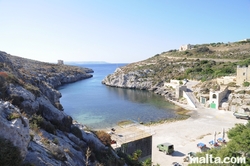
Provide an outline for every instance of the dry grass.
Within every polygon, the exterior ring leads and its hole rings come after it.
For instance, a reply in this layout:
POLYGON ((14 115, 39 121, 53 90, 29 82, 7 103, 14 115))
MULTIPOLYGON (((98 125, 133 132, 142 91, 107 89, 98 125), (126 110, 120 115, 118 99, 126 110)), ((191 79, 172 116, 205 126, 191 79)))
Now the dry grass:
POLYGON ((22 117, 21 116, 19 113, 15 112, 14 112, 10 114, 9 115, 7 118, 9 121, 22 117))
POLYGON ((110 146, 111 144, 111 136, 107 133, 104 131, 98 131, 95 133, 100 140, 104 145, 110 146))

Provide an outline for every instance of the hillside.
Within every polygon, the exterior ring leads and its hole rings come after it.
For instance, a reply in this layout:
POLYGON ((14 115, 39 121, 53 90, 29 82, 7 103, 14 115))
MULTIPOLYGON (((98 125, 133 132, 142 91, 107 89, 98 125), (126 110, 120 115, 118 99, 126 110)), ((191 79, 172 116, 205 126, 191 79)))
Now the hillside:
MULTIPOLYGON (((131 78, 126 81, 128 89, 129 88, 150 89, 150 87, 169 81, 171 79, 187 79, 198 80, 204 81, 209 80, 223 76, 232 75, 236 75, 236 67, 238 64, 245 65, 249 63, 250 53, 250 42, 236 42, 228 44, 220 43, 216 43, 196 45, 192 49, 184 51, 172 50, 158 54, 148 59, 139 62, 133 63, 121 68, 117 69, 116 72, 106 77, 105 82, 108 86, 110 82, 114 81, 116 76, 126 75, 131 78), (137 87, 138 84, 143 82, 148 84, 146 87, 137 87)), ((116 83, 120 82, 117 81, 110 84, 110 85, 114 84, 115 86, 122 87, 127 87, 116 83)))
POLYGON ((194 48, 189 50, 181 51, 175 50, 170 50, 166 52, 163 52, 161 55, 165 56, 193 58, 203 58, 220 59, 239 60, 243 60, 247 58, 249 58, 250 52, 250 41, 240 41, 242 42, 223 43, 217 42, 219 43, 201 44, 197 44, 193 46, 194 48))
MULTIPOLYGON (((201 83, 197 85, 195 93, 198 101, 200 94, 207 95, 209 94, 210 89, 219 90, 220 86, 216 81, 216 79, 224 76, 236 76, 236 71, 237 65, 246 65, 250 64, 250 42, 237 42, 228 44, 218 43, 195 45, 192 49, 184 51, 171 50, 154 56, 145 60, 128 65, 117 69, 114 73, 107 76, 102 82, 103 84, 116 87, 149 90, 162 95, 171 100, 178 100, 175 96, 175 90, 170 87, 165 87, 164 83, 168 82, 172 79, 182 80, 181 82, 186 79, 191 80, 200 81, 201 83)), ((238 101, 233 101, 234 98, 228 96, 232 101, 228 101, 231 106, 238 103, 238 101)), ((237 91, 236 88, 235 82, 231 82, 228 86, 237 91)), ((244 96, 248 101, 249 97, 244 96)))
POLYGON ((122 161, 114 154, 110 147, 109 136, 108 134, 100 132, 95 133, 88 131, 86 127, 78 123, 63 111, 63 107, 60 102, 61 93, 55 89, 61 85, 92 77, 92 69, 76 67, 77 66, 61 65, 41 62, 10 55, 4 52, 0 52, 0 147, 0 165, 5 166, 14 165, 12 166, 29 165, 43 166, 48 165, 61 165, 65 166, 70 165, 112 165, 121 165, 122 161), (106 142, 100 141, 100 138, 107 139, 106 142))

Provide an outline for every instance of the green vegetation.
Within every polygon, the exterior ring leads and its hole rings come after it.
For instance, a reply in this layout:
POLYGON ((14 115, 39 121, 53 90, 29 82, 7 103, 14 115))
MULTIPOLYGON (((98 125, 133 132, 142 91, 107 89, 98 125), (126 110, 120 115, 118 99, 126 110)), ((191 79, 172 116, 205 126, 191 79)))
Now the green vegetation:
POLYGON ((17 166, 21 165, 22 161, 22 156, 21 158, 20 150, 15 146, 8 140, 4 139, 5 138, 0 137, 0 165, 3 166, 17 166))
POLYGON ((194 45, 194 48, 190 50, 182 51, 172 51, 172 50, 162 53, 163 54, 169 56, 176 57, 180 57, 199 58, 203 58, 222 59, 232 59, 243 60, 249 57, 250 51, 249 53, 250 43, 249 41, 240 41, 242 42, 228 43, 222 43, 222 42, 206 44, 200 44, 194 45))
MULTIPOLYGON (((221 149, 213 148, 206 152, 201 153, 197 153, 197 157, 205 157, 207 153, 208 154, 212 154, 213 157, 219 157, 222 159, 224 159, 226 157, 246 157, 246 164, 232 164, 230 165, 239 166, 249 166, 250 164, 250 120, 246 125, 240 124, 236 124, 236 126, 229 130, 228 133, 228 137, 230 140, 227 144, 227 145, 220 148, 221 149)), ((217 164, 213 164, 211 163, 209 164, 202 164, 205 165, 210 166, 214 166, 217 164)), ((201 164, 188 164, 191 166, 198 166, 201 164)), ((229 164, 221 164, 221 166, 227 166, 231 164, 229 164)))
POLYGON ((125 160, 126 164, 130 165, 131 166, 142 166, 142 164, 139 160, 140 157, 142 152, 141 150, 136 150, 132 155, 128 155, 124 153, 123 154, 120 150, 118 153, 118 157, 119 156, 125 160))
POLYGON ((6 81, 7 75, 5 72, 0 72, 0 98, 2 98, 2 99, 6 97, 7 85, 6 81))
POLYGON ((12 120, 15 119, 20 118, 22 116, 18 113, 16 112, 12 112, 14 113, 9 114, 7 118, 10 122, 12 120))
POLYGON ((126 163, 127 164, 130 166, 151 166, 152 164, 151 158, 149 158, 142 162, 139 161, 140 157, 142 153, 142 151, 140 150, 136 150, 132 155, 128 155, 124 153, 123 154, 120 150, 118 153, 118 157, 119 155, 126 163))
POLYGON ((111 147, 109 147, 106 149, 99 150, 101 149, 99 148, 97 148, 95 143, 91 141, 91 142, 88 143, 89 147, 84 150, 86 152, 85 154, 87 159, 88 157, 89 161, 86 161, 84 162, 87 163, 97 161, 98 161, 97 165, 95 166, 124 166, 125 163, 124 160, 120 159, 113 155, 113 148, 111 151, 111 147))
POLYGON ((244 82, 243 85, 245 87, 249 87, 250 85, 250 83, 248 82, 244 82))
POLYGON ((40 92, 39 88, 34 86, 30 84, 26 84, 25 83, 24 88, 32 93, 37 97, 39 97, 41 92, 40 92))
POLYGON ((52 134, 55 134, 56 133, 56 129, 50 122, 46 120, 40 115, 34 114, 29 120, 30 128, 35 131, 37 131, 41 128, 48 132, 52 134))
POLYGON ((144 61, 137 63, 130 64, 122 68, 123 73, 136 72, 141 76, 135 75, 136 79, 142 78, 146 80, 151 80, 153 85, 162 85, 164 81, 169 83, 170 79, 176 79, 181 80, 186 79, 195 80, 199 80, 203 82, 224 76, 236 75, 237 65, 246 65, 250 64, 250 58, 236 62, 224 61, 219 61, 204 59, 197 59, 181 58, 173 59, 168 57, 164 54, 159 56, 150 58, 144 61), (144 72, 149 71, 151 72, 144 72))

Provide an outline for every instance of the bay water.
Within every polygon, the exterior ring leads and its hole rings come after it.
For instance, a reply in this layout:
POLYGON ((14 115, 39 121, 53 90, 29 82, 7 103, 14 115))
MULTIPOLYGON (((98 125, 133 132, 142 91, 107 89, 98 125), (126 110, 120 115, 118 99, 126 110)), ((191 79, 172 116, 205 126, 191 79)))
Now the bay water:
POLYGON ((141 90, 127 89, 111 87, 102 84, 101 81, 109 74, 113 73, 117 67, 121 67, 127 64, 78 64, 77 66, 85 67, 90 68, 94 70, 93 77, 88 79, 81 80, 74 83, 64 85, 58 88, 62 95, 60 101, 64 108, 64 111, 69 115, 75 120, 87 126, 92 129, 101 129, 110 128, 116 126, 119 122, 128 120, 133 121, 141 122, 145 123, 152 122, 170 118, 174 118, 178 116, 175 111, 178 107, 168 102, 161 96, 149 91, 141 90))

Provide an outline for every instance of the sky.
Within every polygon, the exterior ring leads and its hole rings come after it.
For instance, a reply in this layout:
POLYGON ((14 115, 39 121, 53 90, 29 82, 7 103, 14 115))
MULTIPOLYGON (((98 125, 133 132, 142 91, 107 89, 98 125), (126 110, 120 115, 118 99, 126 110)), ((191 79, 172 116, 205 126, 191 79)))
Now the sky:
POLYGON ((21 0, 0 0, 0 50, 10 54, 36 60, 48 62, 55 62, 59 59, 66 61, 103 61, 113 63, 130 63, 144 60, 160 53, 173 49, 178 49, 181 45, 188 44, 200 44, 218 42, 233 42, 250 37, 250 0, 145 0, 21 0))

